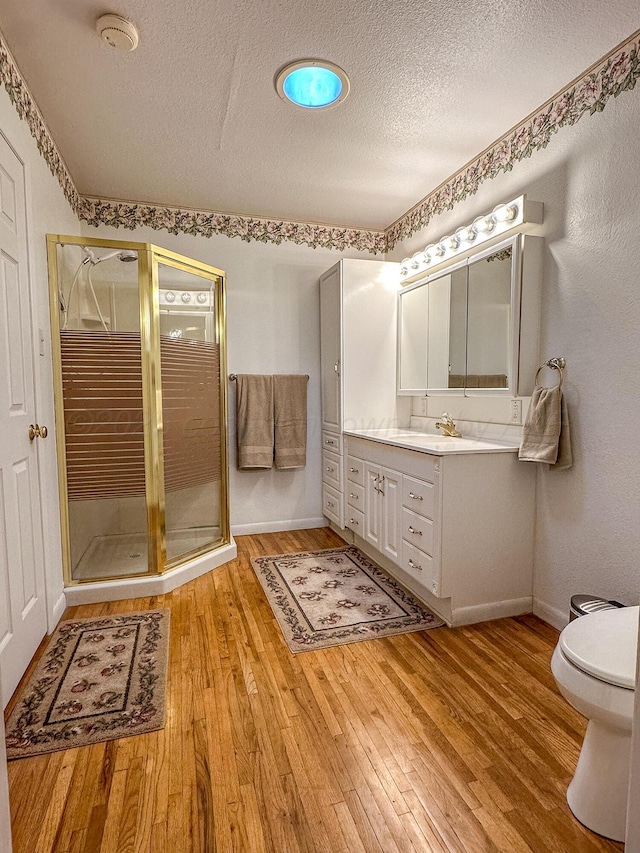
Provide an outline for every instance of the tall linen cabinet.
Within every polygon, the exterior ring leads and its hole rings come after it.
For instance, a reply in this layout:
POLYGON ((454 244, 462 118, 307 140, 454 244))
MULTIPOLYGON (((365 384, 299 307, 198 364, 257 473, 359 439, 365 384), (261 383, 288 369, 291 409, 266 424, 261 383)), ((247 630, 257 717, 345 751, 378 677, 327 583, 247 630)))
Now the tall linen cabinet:
MULTIPOLYGON (((396 395, 396 337, 399 281, 398 263, 355 259, 342 259, 320 277, 322 430, 323 466, 323 514, 339 528, 349 527, 361 536, 359 513, 346 512, 345 488, 349 480, 343 448, 344 430, 386 428, 398 426, 398 401, 403 406, 407 403, 396 395)), ((352 498, 352 503, 361 499, 358 495, 352 498)))

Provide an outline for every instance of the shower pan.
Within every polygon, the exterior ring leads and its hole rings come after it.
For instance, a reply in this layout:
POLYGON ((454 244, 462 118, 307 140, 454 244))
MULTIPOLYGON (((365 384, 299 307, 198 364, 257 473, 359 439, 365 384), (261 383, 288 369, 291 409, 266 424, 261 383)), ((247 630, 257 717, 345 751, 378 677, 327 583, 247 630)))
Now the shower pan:
POLYGON ((235 557, 229 526, 224 272, 152 244, 110 241, 48 234, 48 245, 63 562, 68 603, 160 593, 235 557))

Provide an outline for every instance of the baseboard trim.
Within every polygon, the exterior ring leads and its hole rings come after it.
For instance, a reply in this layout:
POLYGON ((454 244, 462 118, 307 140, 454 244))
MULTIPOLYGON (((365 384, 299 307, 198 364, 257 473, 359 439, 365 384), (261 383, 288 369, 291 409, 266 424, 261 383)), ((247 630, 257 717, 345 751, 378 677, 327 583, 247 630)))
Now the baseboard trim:
POLYGON ((234 536, 268 533, 282 532, 303 529, 310 529, 328 526, 327 518, 321 517, 291 520, 232 525, 230 530, 234 536))
POLYGON ((236 558, 237 548, 232 538, 230 544, 197 558, 162 575, 92 583, 79 584, 65 588, 66 605, 73 606, 82 604, 97 603, 157 595, 169 592, 186 583, 236 558))
POLYGON ((67 606, 67 602, 65 593, 63 589, 58 599, 53 606, 50 616, 50 620, 48 626, 48 634, 51 634, 64 614, 67 606))
POLYGON ((568 624, 569 620, 568 614, 553 607, 540 599, 533 598, 533 613, 545 622, 560 631, 568 624))
POLYGON ((472 624, 495 619, 517 616, 532 612, 532 596, 522 598, 464 607, 453 609, 451 619, 453 627, 472 624))

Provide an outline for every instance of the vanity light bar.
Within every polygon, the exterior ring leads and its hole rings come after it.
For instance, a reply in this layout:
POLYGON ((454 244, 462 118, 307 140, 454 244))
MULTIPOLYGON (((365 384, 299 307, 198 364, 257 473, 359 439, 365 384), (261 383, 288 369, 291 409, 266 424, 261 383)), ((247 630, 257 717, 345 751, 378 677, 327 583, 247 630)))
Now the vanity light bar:
POLYGON ((457 229, 453 235, 448 235, 429 245, 409 258, 402 259, 400 266, 400 278, 412 277, 440 265, 454 257, 525 224, 530 223, 542 224, 543 218, 543 203, 527 201, 526 196, 522 195, 509 202, 497 206, 488 214, 478 217, 469 225, 457 229))

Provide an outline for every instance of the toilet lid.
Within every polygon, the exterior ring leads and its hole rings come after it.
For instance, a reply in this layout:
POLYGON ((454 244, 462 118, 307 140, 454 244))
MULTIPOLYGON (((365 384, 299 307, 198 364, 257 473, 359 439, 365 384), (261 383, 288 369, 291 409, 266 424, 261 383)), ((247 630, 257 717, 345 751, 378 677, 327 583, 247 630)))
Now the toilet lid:
POLYGON ((596 612, 582 616, 569 623, 561 633, 559 641, 560 647, 567 659, 578 668, 601 681, 624 688, 635 689, 636 679, 636 664, 638 637, 639 606, 618 609, 613 609, 596 612))

